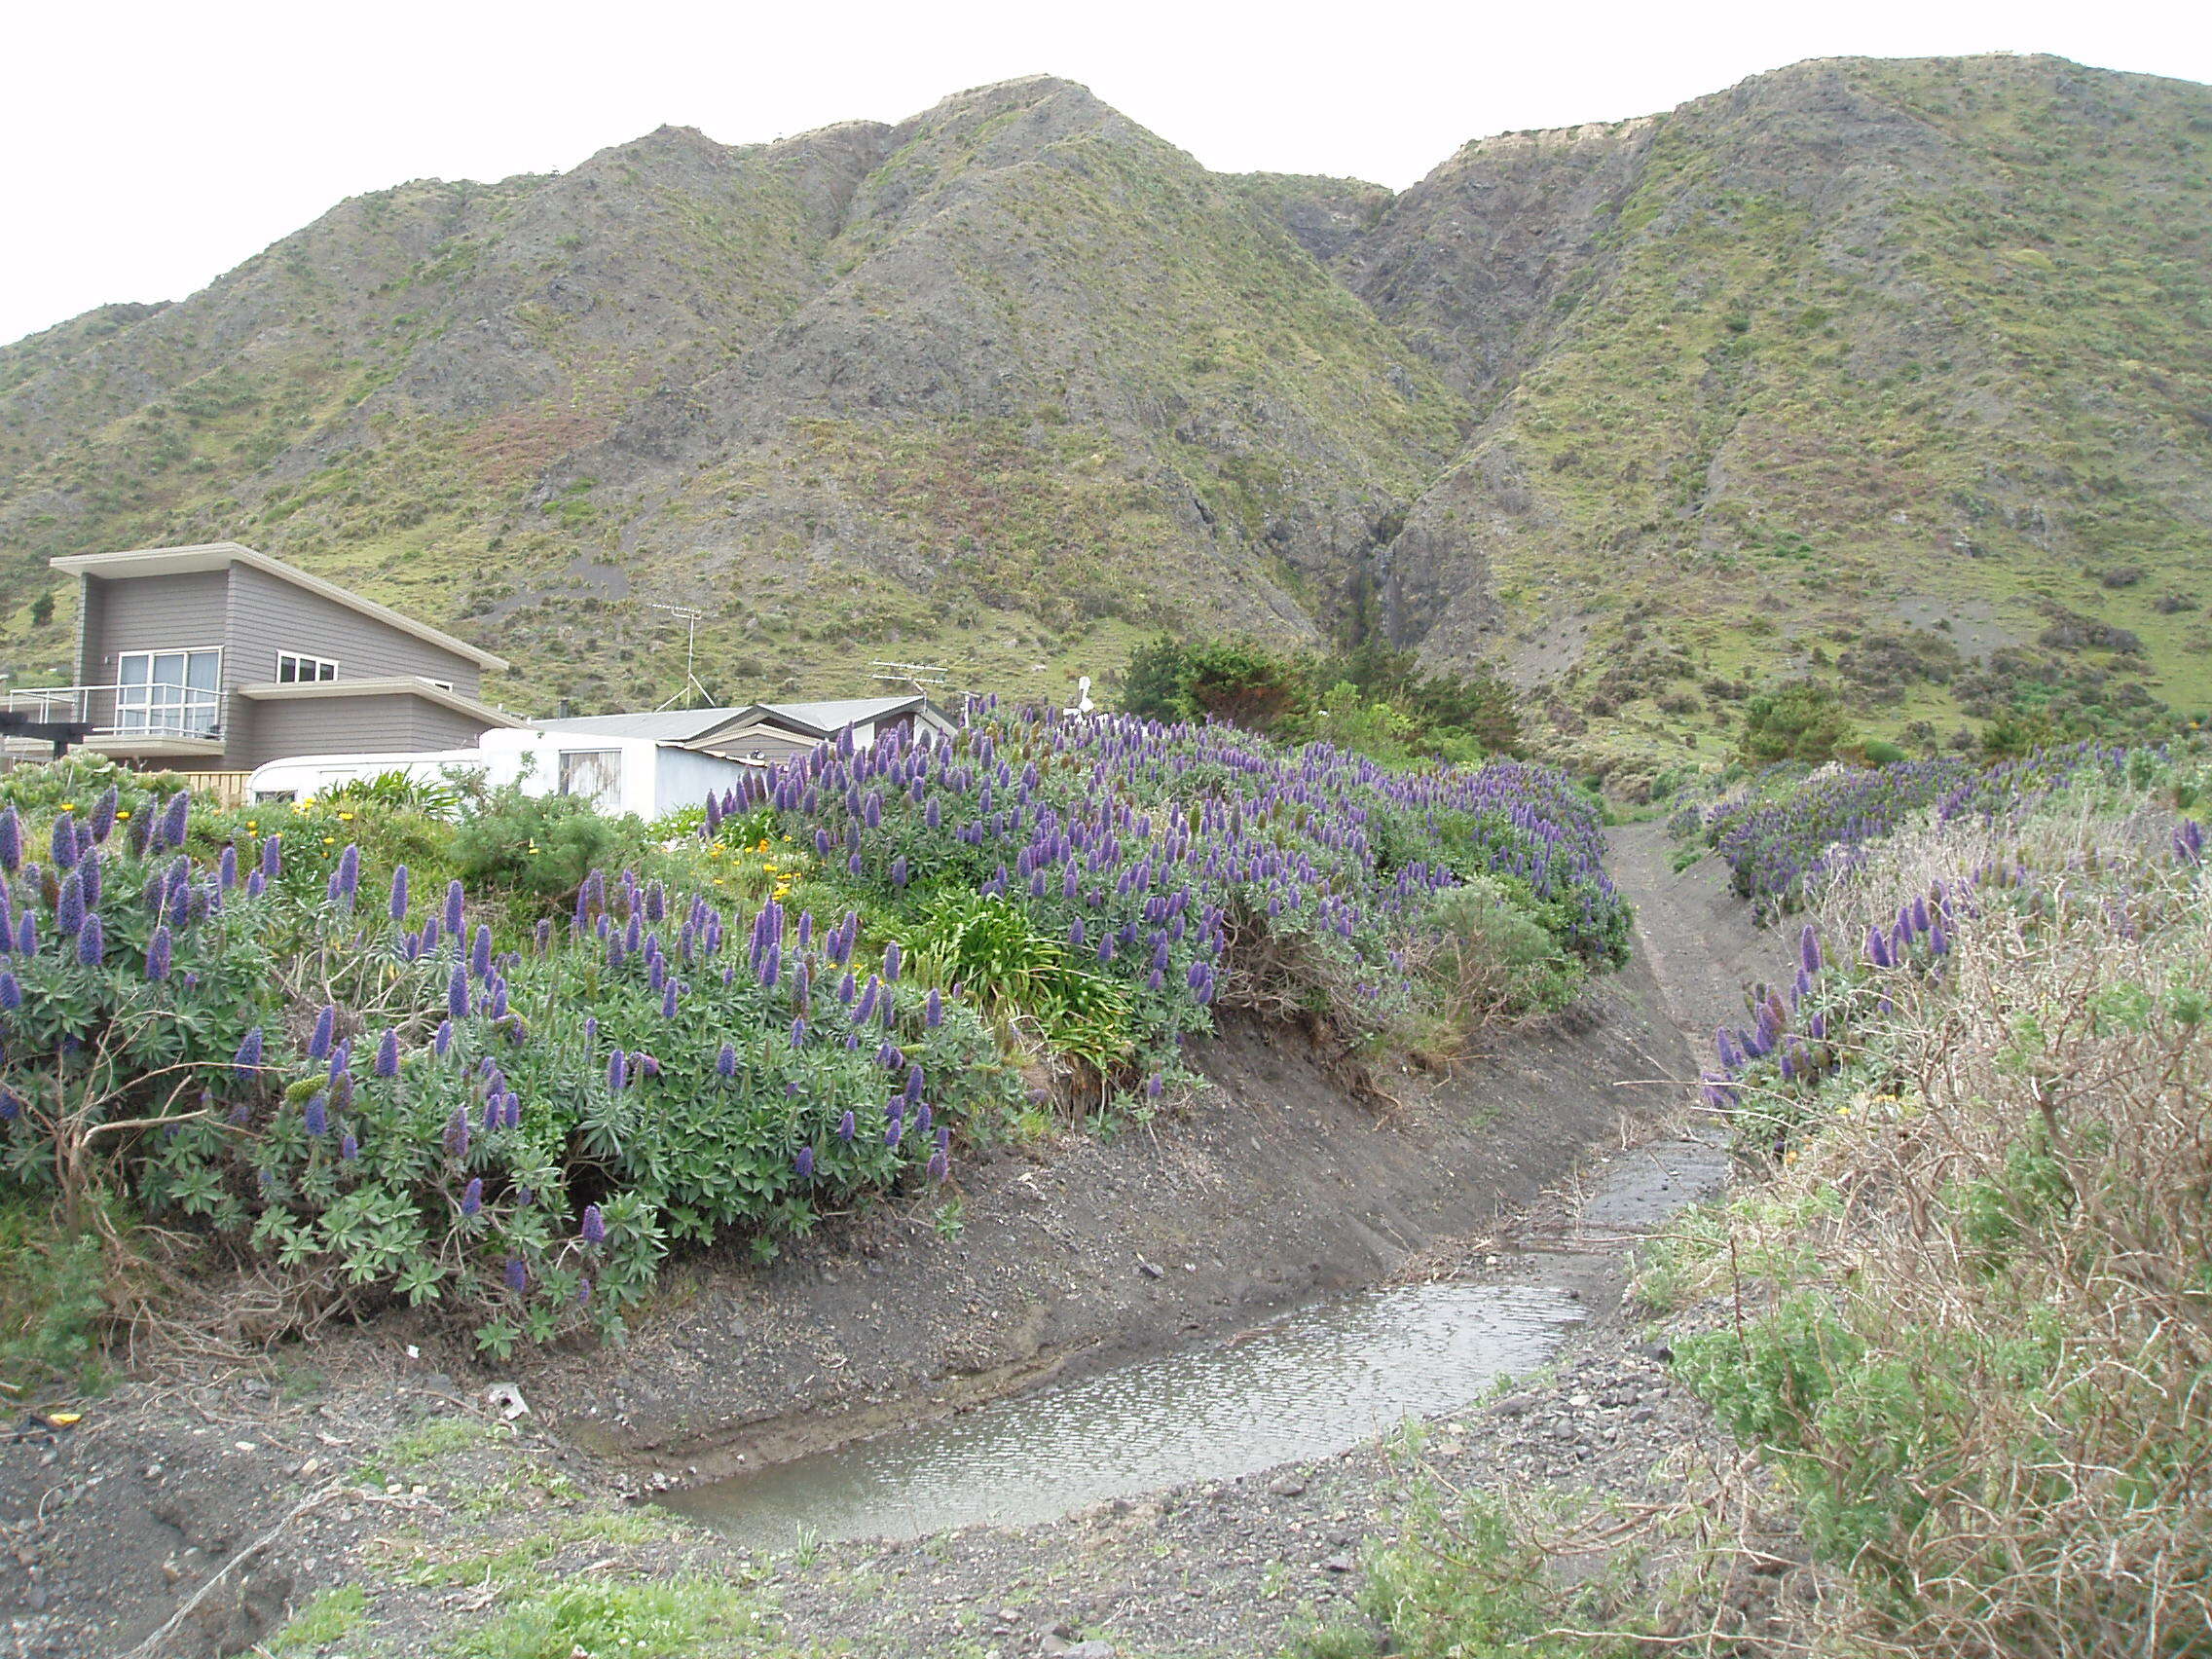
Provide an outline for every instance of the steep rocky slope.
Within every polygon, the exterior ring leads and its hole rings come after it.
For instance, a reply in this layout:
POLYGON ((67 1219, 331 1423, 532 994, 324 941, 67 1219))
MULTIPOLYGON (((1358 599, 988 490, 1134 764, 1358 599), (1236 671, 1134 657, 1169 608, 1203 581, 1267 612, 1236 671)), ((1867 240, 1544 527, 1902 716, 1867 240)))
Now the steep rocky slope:
POLYGON ((518 660, 517 702, 626 707, 672 690, 682 650, 656 599, 699 604, 708 678, 725 694, 857 688, 871 657, 946 659, 968 683, 1056 693, 1062 673, 1108 671, 1140 629, 1238 630, 1292 644, 1380 628, 1440 666, 1495 655, 1540 693, 1558 742, 1642 771, 1722 740, 1751 682, 1806 668, 1837 678, 1875 725, 1929 742, 2010 705, 2091 721, 2205 698, 2212 646, 2212 90, 2037 57, 1800 63, 1659 117, 1473 142, 1402 197, 1349 179, 1213 174, 1069 83, 1040 77, 962 93, 897 127, 860 123, 747 148, 666 128, 555 177, 410 185, 350 202, 181 303, 104 307, 0 352, 0 658, 21 675, 61 666, 69 609, 33 621, 52 553, 221 535, 247 540, 481 639, 518 660))
POLYGON ((1339 262, 1346 278, 1483 412, 1471 445, 1417 505, 1379 571, 1393 634, 1442 663, 1502 652, 1531 681, 1581 669, 1568 692, 1587 714, 1693 728, 1718 719, 1696 684, 1835 661, 1846 685, 1894 719, 1936 716, 1958 690, 2126 703, 2112 682, 2135 679, 2197 707, 2212 677, 2201 611, 2212 521, 2212 92, 2190 84, 2090 71, 2051 58, 1803 63, 1649 120, 1476 142, 1405 196, 1339 262))

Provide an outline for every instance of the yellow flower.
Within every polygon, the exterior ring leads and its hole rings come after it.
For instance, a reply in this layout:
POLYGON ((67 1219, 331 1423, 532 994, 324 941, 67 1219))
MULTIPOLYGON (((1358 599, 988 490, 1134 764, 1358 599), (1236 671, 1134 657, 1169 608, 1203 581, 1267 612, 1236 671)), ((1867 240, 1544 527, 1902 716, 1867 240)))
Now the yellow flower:
POLYGON ((335 844, 335 836, 326 836, 322 838, 322 844, 327 845, 331 845, 335 844))
POLYGON ((342 822, 351 822, 354 817, 353 813, 347 811, 342 811, 337 815, 342 822))
POLYGON ((119 821, 128 821, 131 816, 130 812, 127 809, 119 809, 116 815, 119 821))
POLYGON ((248 820, 245 827, 250 831, 258 830, 258 820, 248 820))
POLYGON ((61 803, 61 809, 73 811, 76 807, 75 801, 65 801, 61 803))

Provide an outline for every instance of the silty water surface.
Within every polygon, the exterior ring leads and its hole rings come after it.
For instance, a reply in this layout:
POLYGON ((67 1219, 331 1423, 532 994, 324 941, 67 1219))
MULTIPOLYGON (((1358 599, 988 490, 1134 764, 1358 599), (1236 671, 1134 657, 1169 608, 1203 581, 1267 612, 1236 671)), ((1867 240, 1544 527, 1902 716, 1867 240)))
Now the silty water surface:
POLYGON ((1225 1479, 1340 1452, 1386 1433, 1408 1415, 1432 1415, 1465 1405, 1500 1376, 1524 1373, 1544 1363, 1582 1309, 1566 1293, 1544 1288, 1443 1283, 1360 1292, 1300 1309, 1237 1341, 1182 1351, 990 1403, 974 1411, 665 1495, 662 1501, 756 1549, 786 1550, 803 1538, 910 1537, 976 1523, 1016 1525, 1055 1518, 1103 1499, 1136 1495, 1188 1482, 1225 1479))

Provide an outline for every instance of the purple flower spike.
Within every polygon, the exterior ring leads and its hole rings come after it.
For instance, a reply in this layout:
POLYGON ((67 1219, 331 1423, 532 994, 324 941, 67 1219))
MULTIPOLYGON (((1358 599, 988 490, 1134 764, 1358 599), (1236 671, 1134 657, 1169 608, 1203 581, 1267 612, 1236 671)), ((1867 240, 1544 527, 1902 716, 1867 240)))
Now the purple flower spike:
POLYGON ((475 931, 469 958, 470 973, 479 980, 489 979, 492 962, 492 936, 488 924, 479 923, 475 931))
POLYGON ((400 864, 394 868, 391 880, 388 904, 389 919, 395 923, 404 921, 409 907, 410 873, 406 864, 400 864))
POLYGON ((399 1056, 399 1049, 396 1029, 387 1028, 380 1039, 373 1066, 374 1075, 380 1078, 391 1078, 397 1075, 399 1056))
POLYGON ((451 1047, 454 1035, 454 1025, 450 1018, 440 1022, 433 1039, 434 1051, 441 1058, 447 1054, 451 1047))
POLYGON ((332 1051, 334 1042, 336 1010, 333 1005, 325 1004, 317 1014, 307 1051, 310 1059, 320 1061, 328 1058, 332 1051))
POLYGON ((841 1117, 836 1132, 839 1139, 844 1142, 849 1143, 854 1140, 857 1132, 857 1119, 855 1111, 847 1110, 841 1117))
POLYGON ((312 1136, 319 1138, 328 1132, 327 1113, 327 1096, 318 1091, 310 1097, 305 1107, 305 1122, 307 1132, 312 1136))
POLYGON ((924 1017, 925 1028, 936 1029, 940 1026, 943 1015, 942 1000, 939 990, 933 987, 928 993, 925 1001, 924 1017))
POLYGON ((607 1232, 600 1205, 594 1203, 586 1206, 580 1219, 579 1237, 584 1244, 596 1246, 605 1243, 607 1232))
POLYGON ((790 1036, 791 1047, 795 1050, 802 1046, 806 1035, 806 1026, 803 1018, 794 1018, 792 1024, 790 1036))
POLYGON ((14 806, 10 805, 0 811, 0 868, 13 875, 20 868, 22 853, 22 836, 20 821, 14 806))
POLYGON ((507 1289, 518 1296, 525 1293, 529 1283, 529 1275, 525 1265, 521 1259, 509 1256, 505 1264, 504 1278, 507 1289))
POLYGON ((473 1217, 482 1209, 483 1183, 481 1177, 472 1177, 464 1188, 460 1204, 461 1215, 473 1217))
POLYGON ((182 847, 186 839, 190 798, 188 792, 180 790, 169 798, 159 826, 158 844, 164 847, 182 847))
POLYGON ((145 963, 145 977, 152 981, 166 980, 169 977, 171 966, 172 939, 168 928, 165 925, 156 928, 148 945, 145 963))
POLYGON ((265 882, 272 882, 280 878, 282 870, 281 833, 272 833, 263 842, 259 870, 265 882))
POLYGON ((80 964, 87 967, 98 967, 103 963, 105 951, 104 925, 97 911, 87 914, 77 936, 77 954, 80 964))
POLYGON ((1816 930, 1809 922, 1801 931, 1799 945, 1800 968, 1807 977, 1819 976, 1823 968, 1823 956, 1816 930))
POLYGON ((245 1034, 234 1055, 233 1074, 242 1079, 254 1075, 262 1065, 264 1049, 263 1029, 257 1025, 245 1034))
POLYGON ((895 982, 899 977, 903 961, 902 948, 898 940, 894 940, 887 944, 884 952, 883 973, 882 977, 886 982, 895 982))
POLYGON ((352 1161, 358 1158, 358 1146, 354 1134, 350 1130, 342 1134, 339 1146, 339 1155, 342 1161, 352 1161))
POLYGON ((626 1087, 629 1080, 626 1052, 617 1046, 609 1055, 607 1082, 610 1093, 620 1093, 626 1087))
POLYGON ((458 961, 451 971, 448 987, 447 1004, 449 1017, 457 1021, 467 1017, 470 1011, 470 993, 466 970, 458 961))
POLYGON ((445 901, 444 925, 447 934, 458 939, 463 927, 463 913, 464 890, 461 882, 457 878, 449 882, 445 901))
POLYGON ((793 1162, 796 1175, 802 1179, 810 1178, 814 1174, 815 1164, 815 1155, 812 1146, 802 1146, 798 1151, 793 1162))
POLYGON ((735 1049, 731 1044, 724 1042, 718 1052, 716 1067, 718 1076, 726 1081, 735 1079, 737 1071, 737 1056, 735 1049))
POLYGON ((0 971, 0 1012, 18 1012, 23 1004, 23 995, 18 981, 12 972, 0 971))
POLYGON ((98 798, 89 825, 94 843, 104 842, 112 832, 116 822, 120 803, 119 791, 112 784, 98 798))
POLYGON ((360 859, 358 845, 350 841, 343 851, 335 874, 336 896, 342 907, 349 911, 352 909, 358 889, 360 859))
POLYGON ((51 837, 51 858, 55 868, 66 871, 72 868, 79 860, 75 822, 73 813, 65 809, 57 815, 53 827, 51 837))
POLYGON ((55 906, 55 922, 57 932, 64 936, 74 936, 81 928, 86 912, 82 880, 78 872, 71 870, 60 882, 55 906))

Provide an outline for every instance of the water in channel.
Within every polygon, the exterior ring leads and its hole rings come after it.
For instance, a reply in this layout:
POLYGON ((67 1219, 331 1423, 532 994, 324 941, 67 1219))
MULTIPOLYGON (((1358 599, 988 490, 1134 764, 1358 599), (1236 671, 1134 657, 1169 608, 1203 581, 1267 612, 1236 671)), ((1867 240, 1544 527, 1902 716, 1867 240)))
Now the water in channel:
POLYGON ((786 1550, 802 1538, 911 1537, 979 1522, 1015 1525, 1054 1518, 1102 1499, 1138 1494, 1192 1481, 1223 1479, 1339 1452, 1389 1431, 1406 1416, 1441 1413, 1470 1402, 1499 1376, 1523 1373, 1544 1363, 1581 1311, 1575 1301, 1550 1289, 1443 1283, 1368 1291, 1299 1309, 1239 1341, 1185 1350, 994 1402, 971 1412, 668 1494, 662 1501, 757 1550, 786 1550))

